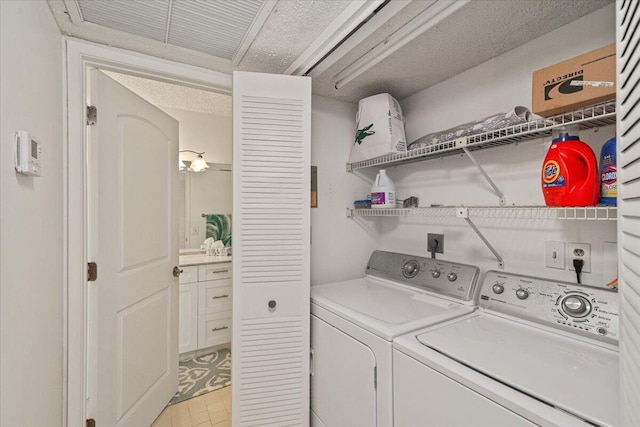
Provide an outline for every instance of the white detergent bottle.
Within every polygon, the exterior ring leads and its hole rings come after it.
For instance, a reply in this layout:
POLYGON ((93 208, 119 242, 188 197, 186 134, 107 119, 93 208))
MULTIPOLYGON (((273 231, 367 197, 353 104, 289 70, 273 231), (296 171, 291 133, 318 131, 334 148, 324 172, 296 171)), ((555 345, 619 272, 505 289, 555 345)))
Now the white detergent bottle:
POLYGON ((396 191, 395 186, 391 179, 387 175, 385 170, 380 170, 376 177, 376 178, 371 190, 371 208, 396 208, 396 199, 395 195, 396 191))

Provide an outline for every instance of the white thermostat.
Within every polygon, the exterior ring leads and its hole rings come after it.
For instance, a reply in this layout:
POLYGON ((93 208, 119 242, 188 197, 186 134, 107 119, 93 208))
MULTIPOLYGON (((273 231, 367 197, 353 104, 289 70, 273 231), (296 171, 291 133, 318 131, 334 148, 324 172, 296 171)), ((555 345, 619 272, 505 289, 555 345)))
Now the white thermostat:
POLYGON ((34 176, 40 176, 41 172, 40 160, 41 154, 41 148, 40 144, 35 138, 26 131, 17 131, 15 134, 15 168, 17 172, 34 176))

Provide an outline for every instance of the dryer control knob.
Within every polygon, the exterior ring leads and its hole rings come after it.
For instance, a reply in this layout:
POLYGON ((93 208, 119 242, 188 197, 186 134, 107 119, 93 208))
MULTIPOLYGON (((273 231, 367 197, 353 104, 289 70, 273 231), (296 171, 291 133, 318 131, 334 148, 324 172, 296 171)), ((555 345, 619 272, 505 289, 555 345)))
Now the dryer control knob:
POLYGON ((431 270, 431 274, 433 278, 439 278, 441 274, 441 272, 439 270, 435 269, 433 270, 431 270))
POLYGON ((417 261, 413 260, 409 260, 411 261, 406 262, 403 267, 402 270, 403 275, 408 278, 412 278, 416 276, 418 274, 420 267, 417 261))
POLYGON ((573 317, 582 317, 588 314, 591 310, 591 305, 589 301, 585 298, 581 296, 577 295, 572 295, 565 298, 562 303, 562 307, 566 313, 573 317))
POLYGON ((495 294, 500 294, 504 292, 504 287, 502 284, 498 283, 497 283, 492 286, 492 289, 495 294))
POLYGON ((450 272, 449 274, 448 272, 447 279, 451 282, 453 282, 457 280, 457 274, 454 272, 450 272))
POLYGON ((523 300, 527 299, 529 295, 529 293, 527 290, 523 289, 520 289, 516 290, 516 295, 518 299, 523 300))

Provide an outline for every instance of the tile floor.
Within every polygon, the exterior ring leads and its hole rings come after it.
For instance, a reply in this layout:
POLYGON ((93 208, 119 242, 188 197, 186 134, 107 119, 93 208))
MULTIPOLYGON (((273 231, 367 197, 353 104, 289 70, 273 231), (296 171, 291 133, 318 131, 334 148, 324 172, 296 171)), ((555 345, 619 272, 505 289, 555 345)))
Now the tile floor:
POLYGON ((166 407, 154 422, 151 427, 231 427, 231 388, 230 386, 166 407))

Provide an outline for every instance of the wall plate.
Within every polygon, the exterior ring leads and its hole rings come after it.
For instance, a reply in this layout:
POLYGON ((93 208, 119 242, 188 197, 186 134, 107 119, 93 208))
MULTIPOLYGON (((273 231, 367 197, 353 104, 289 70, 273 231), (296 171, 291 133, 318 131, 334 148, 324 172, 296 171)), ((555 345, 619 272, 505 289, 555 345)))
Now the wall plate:
POLYGON ((554 268, 564 270, 565 268, 565 242, 553 241, 545 241, 545 263, 547 268, 554 268))
POLYGON ((444 234, 438 234, 428 233, 427 238, 427 253, 433 253, 435 248, 435 253, 444 254, 444 234))
POLYGON ((591 272, 591 245, 588 243, 579 243, 571 242, 566 246, 568 247, 567 254, 567 262, 569 266, 569 271, 575 271, 573 264, 573 259, 581 259, 585 262, 582 269, 582 273, 587 273, 591 272))

